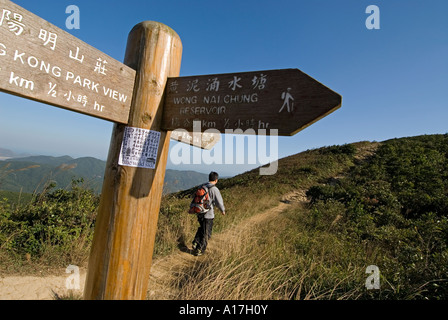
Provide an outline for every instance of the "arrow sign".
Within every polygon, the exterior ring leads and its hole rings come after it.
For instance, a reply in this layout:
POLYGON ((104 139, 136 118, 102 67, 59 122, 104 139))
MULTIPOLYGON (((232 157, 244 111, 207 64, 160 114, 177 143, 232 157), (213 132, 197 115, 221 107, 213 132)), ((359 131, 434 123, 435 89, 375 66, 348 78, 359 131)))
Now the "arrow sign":
MULTIPOLYGON (((192 133, 194 121, 200 121, 202 131, 209 129, 215 129, 223 133, 227 130, 242 129, 246 134, 262 129, 278 129, 281 136, 289 136, 293 135, 341 107, 342 97, 306 74, 297 69, 287 69, 266 71, 173 78, 169 79, 167 84, 162 127, 166 130, 184 129, 192 133)), ((233 133, 242 133, 237 131, 233 133)))
POLYGON ((119 123, 127 123, 134 86, 135 71, 30 12, 7 0, 0 0, 0 90, 9 93, 48 104, 119 123))

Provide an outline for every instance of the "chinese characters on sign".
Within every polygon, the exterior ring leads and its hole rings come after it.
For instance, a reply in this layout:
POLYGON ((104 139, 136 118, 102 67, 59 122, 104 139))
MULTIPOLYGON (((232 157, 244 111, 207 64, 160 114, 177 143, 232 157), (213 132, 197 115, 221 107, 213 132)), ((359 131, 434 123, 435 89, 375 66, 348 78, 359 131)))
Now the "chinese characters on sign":
POLYGON ((276 70, 229 74, 174 78, 168 80, 162 128, 166 130, 182 129, 192 132, 194 121, 200 121, 202 132, 213 128, 224 134, 227 130, 240 131, 234 133, 257 134, 253 131, 266 132, 277 129, 280 135, 292 135, 340 107, 342 99, 339 95, 297 69, 276 70))
POLYGON ((127 124, 132 96, 135 77, 135 71, 101 52, 91 47, 80 40, 27 11, 8 0, 0 0, 0 90, 27 98, 119 123, 127 124))
POLYGON ((18 13, 14 13, 7 9, 3 9, 1 13, 0 21, 0 25, 1 27, 4 23, 8 27, 9 31, 13 32, 17 36, 21 35, 23 33, 25 25, 22 23, 23 17, 22 15, 18 13))
POLYGON ((126 127, 125 130, 119 160, 119 165, 133 167, 153 169, 155 168, 156 164, 161 133, 149 130, 138 128, 126 127))
MULTIPOLYGON (((7 0, 0 0, 0 90, 5 92, 118 123, 127 124, 131 105, 135 79, 135 71, 13 3, 7 0)), ((186 77, 168 79, 163 114, 162 129, 168 131, 186 130, 189 134, 193 132, 193 124, 199 122, 201 131, 212 129, 221 133, 233 133, 256 134, 257 130, 266 134, 273 130, 282 136, 293 135, 339 108, 342 102, 341 96, 304 73, 297 69, 276 70, 186 77)))

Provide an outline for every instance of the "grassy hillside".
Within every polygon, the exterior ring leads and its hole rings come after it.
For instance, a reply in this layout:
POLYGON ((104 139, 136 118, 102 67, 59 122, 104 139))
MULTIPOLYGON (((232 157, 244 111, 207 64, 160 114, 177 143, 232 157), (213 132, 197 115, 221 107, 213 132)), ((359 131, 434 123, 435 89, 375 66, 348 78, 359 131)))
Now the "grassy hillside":
MULTIPOLYGON (((272 177, 261 177, 256 170, 222 182, 221 187, 227 203, 227 217, 217 216, 217 230, 225 230, 243 219, 276 205, 283 195, 293 190, 306 190, 309 200, 307 205, 293 204, 276 219, 264 225, 252 228, 243 235, 241 240, 228 239, 227 250, 208 256, 196 264, 177 271, 181 279, 172 285, 179 287, 180 299, 448 299, 448 135, 432 135, 386 141, 380 144, 364 142, 351 145, 329 147, 305 152, 279 161, 279 173, 272 177), (379 269, 381 290, 367 290, 365 286, 367 277, 366 268, 375 264, 379 269)), ((177 250, 167 244, 189 245, 196 227, 195 219, 187 219, 180 214, 188 203, 188 192, 177 194, 169 206, 165 205, 160 219, 157 252, 162 255, 164 250, 177 250)))
MULTIPOLYGON (((225 199, 227 216, 217 215, 214 232, 222 233, 250 217, 277 206, 285 194, 299 190, 307 193, 309 203, 293 203, 275 219, 247 230, 238 242, 228 239, 228 250, 204 256, 195 264, 179 271, 179 299, 448 299, 448 135, 432 135, 392 140, 379 143, 362 142, 350 145, 328 147, 308 151, 280 160, 278 173, 273 176, 260 176, 257 169, 230 179, 220 180, 219 186, 225 199), (381 290, 365 290, 366 268, 370 265, 377 265, 381 274, 381 290)), ((93 228, 98 197, 75 184, 72 191, 55 191, 41 195, 30 205, 13 207, 7 202, 0 200, 0 270, 11 272, 27 266, 26 253, 31 254, 32 263, 63 267, 69 264, 85 266, 93 228)), ((194 217, 186 213, 193 189, 163 197, 156 242, 155 258, 172 253, 191 243, 197 224, 194 217)))

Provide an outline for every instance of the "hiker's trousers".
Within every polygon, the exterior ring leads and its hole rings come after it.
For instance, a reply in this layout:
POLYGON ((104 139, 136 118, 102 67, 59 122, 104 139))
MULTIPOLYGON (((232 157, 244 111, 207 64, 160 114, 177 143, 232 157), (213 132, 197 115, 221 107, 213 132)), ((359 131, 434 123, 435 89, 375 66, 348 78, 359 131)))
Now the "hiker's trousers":
POLYGON ((195 236, 193 243, 197 244, 197 248, 200 250, 205 251, 207 247, 208 243, 208 240, 211 238, 212 234, 213 225, 214 219, 207 219, 202 216, 198 216, 199 227, 195 236))

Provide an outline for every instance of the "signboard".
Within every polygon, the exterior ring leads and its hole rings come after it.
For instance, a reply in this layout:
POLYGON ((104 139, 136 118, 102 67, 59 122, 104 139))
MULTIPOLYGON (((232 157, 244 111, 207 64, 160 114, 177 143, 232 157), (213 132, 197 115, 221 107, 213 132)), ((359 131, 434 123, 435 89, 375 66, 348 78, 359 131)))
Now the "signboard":
POLYGON ((253 129, 257 132, 261 129, 278 129, 279 135, 286 136, 293 135, 315 122, 341 107, 342 97, 298 69, 287 69, 266 71, 173 78, 168 80, 166 91, 162 128, 166 130, 184 129, 192 133, 194 121, 201 121, 201 131, 209 129, 216 129, 222 133, 226 130, 242 130, 253 129))
POLYGON ((9 93, 48 104, 119 123, 127 124, 133 92, 135 77, 135 71, 37 16, 29 12, 8 0, 0 0, 0 90, 9 93))

